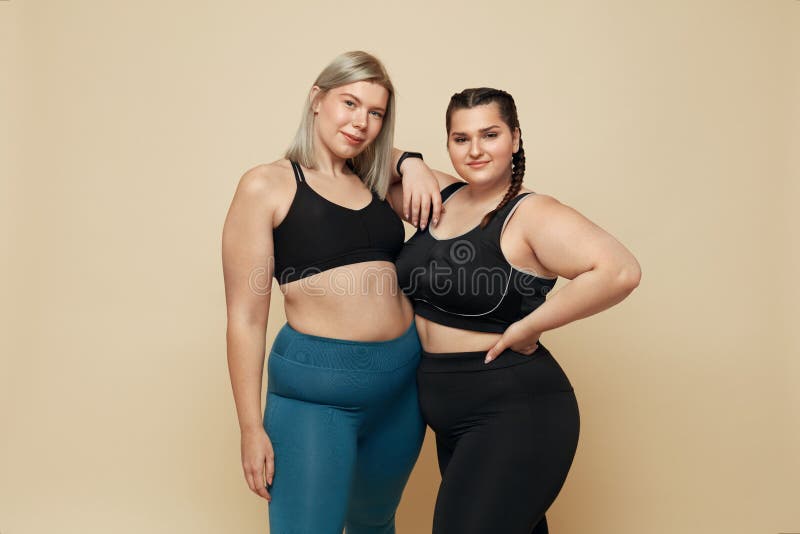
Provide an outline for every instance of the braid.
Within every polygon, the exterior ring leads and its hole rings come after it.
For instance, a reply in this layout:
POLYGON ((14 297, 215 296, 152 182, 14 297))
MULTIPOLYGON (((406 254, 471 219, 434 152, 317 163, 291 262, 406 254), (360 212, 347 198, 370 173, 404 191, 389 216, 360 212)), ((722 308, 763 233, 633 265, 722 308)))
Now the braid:
POLYGON ((485 215, 480 224, 480 228, 485 228, 499 210, 503 208, 510 200, 517 196, 521 188, 525 171, 525 157, 521 136, 519 142, 519 150, 512 155, 512 174, 509 187, 503 198, 497 206, 490 212, 485 215))

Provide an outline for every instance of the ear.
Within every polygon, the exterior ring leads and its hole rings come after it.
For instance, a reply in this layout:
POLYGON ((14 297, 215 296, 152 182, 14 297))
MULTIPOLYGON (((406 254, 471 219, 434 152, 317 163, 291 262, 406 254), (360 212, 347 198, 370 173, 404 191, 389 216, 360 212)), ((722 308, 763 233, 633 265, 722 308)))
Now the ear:
POLYGON ((319 111, 320 105, 321 105, 319 101, 322 91, 320 87, 316 85, 313 85, 309 93, 309 98, 310 106, 316 115, 319 111))
POLYGON ((513 153, 519 152, 520 144, 521 132, 520 128, 516 127, 512 133, 513 153))

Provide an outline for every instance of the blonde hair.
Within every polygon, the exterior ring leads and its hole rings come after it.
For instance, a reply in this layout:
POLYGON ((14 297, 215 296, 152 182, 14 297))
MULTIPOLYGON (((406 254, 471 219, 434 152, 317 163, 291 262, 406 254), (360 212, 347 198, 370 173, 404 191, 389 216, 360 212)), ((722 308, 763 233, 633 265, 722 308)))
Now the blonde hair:
MULTIPOLYGON (((321 88, 320 97, 337 87, 361 81, 369 81, 385 87, 389 94, 381 129, 376 139, 352 160, 354 172, 359 175, 364 183, 383 200, 388 190, 391 173, 392 151, 394 142, 395 106, 394 87, 384 66, 376 57, 364 51, 349 51, 338 56, 325 67, 313 84, 321 88)), ((315 168, 313 126, 315 117, 310 99, 306 98, 300 124, 293 140, 284 155, 287 159, 296 161, 307 168, 315 168)))

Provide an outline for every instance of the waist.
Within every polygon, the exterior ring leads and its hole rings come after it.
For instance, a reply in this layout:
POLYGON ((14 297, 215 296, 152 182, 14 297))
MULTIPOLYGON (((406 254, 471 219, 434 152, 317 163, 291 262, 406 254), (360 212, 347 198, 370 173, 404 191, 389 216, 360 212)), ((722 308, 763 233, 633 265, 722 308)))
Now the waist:
POLYGON ((413 319, 413 309, 410 302, 400 293, 373 291, 372 292, 338 295, 333 294, 311 295, 296 292, 286 295, 284 301, 285 315, 288 322, 299 331, 330 338, 345 338, 369 341, 390 339, 401 334, 413 319))
POLYGON ((483 313, 472 314, 447 311, 438 307, 434 304, 423 300, 415 299, 414 304, 415 313, 420 316, 434 323, 462 330, 490 333, 502 334, 510 324, 527 315, 522 313, 512 314, 507 310, 494 309, 483 313))
POLYGON ((315 335, 299 331, 287 322, 279 331, 271 348, 271 356, 277 355, 281 359, 305 366, 310 367, 345 370, 390 371, 415 362, 419 358, 420 346, 415 324, 411 322, 400 335, 389 339, 377 341, 363 341, 315 335))
POLYGON ((418 330, 422 345, 426 351, 434 353, 439 352, 443 353, 460 352, 488 351, 502 335, 504 329, 498 332, 489 332, 474 329, 469 325, 460 325, 455 326, 441 323, 424 315, 417 313, 416 320, 418 330))
POLYGON ((426 350, 422 351, 419 371, 424 373, 435 372, 458 372, 481 371, 509 367, 530 362, 533 358, 552 358, 551 352, 540 343, 538 347, 530 356, 508 349, 504 351, 495 359, 487 364, 483 362, 488 350, 447 352, 430 352, 426 350))

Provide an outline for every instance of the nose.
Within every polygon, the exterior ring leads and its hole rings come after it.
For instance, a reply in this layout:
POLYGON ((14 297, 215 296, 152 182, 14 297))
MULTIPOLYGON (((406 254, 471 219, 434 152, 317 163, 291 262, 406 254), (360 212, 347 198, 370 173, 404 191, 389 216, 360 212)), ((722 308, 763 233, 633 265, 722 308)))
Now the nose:
POLYGON ((358 110, 353 113, 352 124, 354 128, 363 129, 366 125, 367 116, 365 111, 358 110))
POLYGON ((469 155, 474 158, 476 158, 481 155, 482 151, 480 145, 480 141, 476 135, 472 140, 470 144, 469 151, 469 155))

